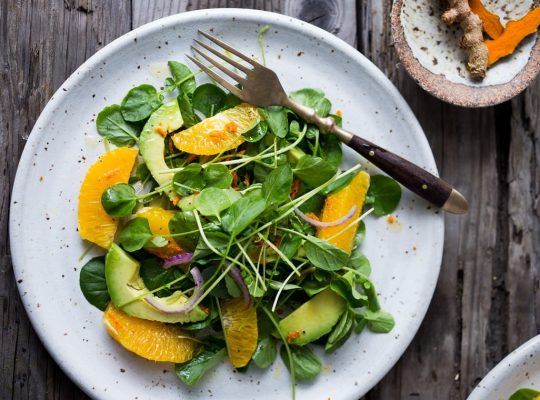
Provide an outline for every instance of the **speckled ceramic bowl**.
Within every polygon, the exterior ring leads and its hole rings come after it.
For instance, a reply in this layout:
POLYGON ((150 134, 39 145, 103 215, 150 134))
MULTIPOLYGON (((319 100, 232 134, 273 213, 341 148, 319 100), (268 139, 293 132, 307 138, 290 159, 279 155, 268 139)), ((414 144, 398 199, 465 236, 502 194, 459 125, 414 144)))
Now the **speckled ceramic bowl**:
MULTIPOLYGON (((13 191, 10 219, 10 235, 15 273, 23 303, 36 331, 51 354, 67 374, 90 396, 97 399, 126 400, 235 399, 288 399, 291 394, 288 372, 280 359, 268 370, 260 370, 253 366, 245 373, 238 373, 227 363, 222 364, 195 387, 186 387, 175 377, 172 365, 149 362, 126 351, 109 337, 101 323, 102 314, 86 302, 79 288, 80 255, 87 246, 77 234, 77 199, 81 182, 88 168, 104 150, 95 129, 95 116, 105 106, 120 101, 129 88, 144 82, 160 86, 166 73, 164 62, 171 59, 186 62, 185 56, 199 29, 210 30, 248 54, 260 56, 256 34, 265 23, 272 27, 265 35, 267 64, 278 73, 285 88, 318 87, 324 90, 336 109, 342 109, 346 127, 436 173, 436 166, 427 141, 416 119, 403 99, 384 75, 357 51, 336 37, 311 25, 285 16, 259 11, 228 9, 196 11, 169 17, 144 26, 121 37, 89 59, 61 87, 48 104, 33 129, 21 159, 13 191)), ((396 328, 387 335, 366 332, 354 337, 331 356, 320 352, 324 372, 311 382, 298 384, 298 399, 356 400, 377 383, 397 361, 412 339, 424 316, 437 282, 443 246, 443 216, 408 192, 404 192, 395 223, 389 225, 384 218, 367 220, 367 237, 363 249, 371 261, 374 279, 383 307, 395 316, 396 328)), ((346 166, 360 161, 356 153, 346 150, 344 160, 346 166)), ((196 79, 207 80, 202 74, 196 79)))
MULTIPOLYGON (((458 46, 462 31, 458 24, 450 29, 439 17, 444 12, 446 0, 395 0, 392 10, 391 22, 395 48, 402 63, 408 72, 423 89, 444 101, 466 107, 480 107, 498 104, 515 96, 525 89, 540 71, 540 41, 537 34, 533 34, 524 40, 512 55, 501 60, 489 69, 485 78, 481 81, 471 80, 465 65, 467 53, 458 46)), ((487 0, 483 3, 501 18, 503 25, 510 19, 517 19, 526 14, 533 4, 534 0, 506 0, 504 7, 499 0, 487 0)))
POLYGON ((470 395, 467 400, 507 400, 517 390, 521 388, 531 388, 540 391, 540 336, 536 336, 525 343, 511 353, 495 366, 478 385, 470 395))

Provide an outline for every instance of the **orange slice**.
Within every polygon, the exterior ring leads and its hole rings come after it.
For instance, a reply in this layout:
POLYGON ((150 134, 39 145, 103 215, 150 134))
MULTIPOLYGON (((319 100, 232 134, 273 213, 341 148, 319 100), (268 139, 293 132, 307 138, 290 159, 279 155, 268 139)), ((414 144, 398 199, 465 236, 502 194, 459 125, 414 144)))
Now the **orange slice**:
POLYGON ((328 222, 337 220, 347 214, 355 204, 357 208, 356 211, 350 220, 341 225, 318 229, 317 236, 322 239, 327 239, 337 234, 338 235, 329 240, 329 242, 349 253, 351 252, 358 224, 353 225, 349 228, 345 229, 351 222, 358 218, 362 210, 369 185, 370 175, 363 171, 358 173, 348 185, 338 192, 331 194, 326 198, 321 217, 321 222, 328 222))
POLYGON ((122 183, 127 183, 138 153, 136 149, 123 147, 115 149, 104 154, 90 167, 83 181, 79 194, 78 217, 78 229, 81 237, 102 247, 108 249, 112 243, 115 235, 118 223, 117 219, 109 216, 103 208, 101 202, 101 197, 106 188, 115 184, 122 183))
POLYGON ((239 298, 225 300, 221 302, 221 319, 227 348, 230 361, 234 367, 239 368, 247 365, 256 349, 258 340, 257 314, 255 309, 252 304, 247 308, 243 297, 239 298))
MULTIPOLYGON (((148 221, 151 232, 155 235, 169 235, 170 233, 168 225, 175 213, 174 211, 165 209, 158 207, 147 207, 139 210, 136 214, 136 216, 146 218, 148 221)), ((184 251, 172 238, 168 238, 168 243, 165 247, 157 248, 145 248, 145 250, 161 258, 166 259, 184 252, 184 251)))
POLYGON ((219 113, 214 116, 204 120, 188 129, 175 134, 172 138, 174 145, 180 150, 189 153, 199 155, 211 155, 230 150, 237 147, 244 142, 244 138, 242 134, 253 128, 259 121, 259 115, 256 107, 243 103, 237 106, 219 113))
POLYGON ((192 359, 197 348, 197 343, 189 333, 176 326, 159 322, 146 320, 133 317, 109 305, 104 313, 103 322, 109 334, 126 349, 144 358, 155 361, 182 363, 192 359))

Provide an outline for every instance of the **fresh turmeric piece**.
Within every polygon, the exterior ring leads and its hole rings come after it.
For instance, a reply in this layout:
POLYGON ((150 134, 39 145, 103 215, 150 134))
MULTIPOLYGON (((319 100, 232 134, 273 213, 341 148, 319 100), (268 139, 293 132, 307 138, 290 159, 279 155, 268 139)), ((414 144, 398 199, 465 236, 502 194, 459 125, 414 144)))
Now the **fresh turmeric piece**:
POLYGON ((455 23, 460 23, 463 33, 460 45, 468 52, 467 68, 471 76, 476 79, 481 79, 485 77, 488 65, 488 48, 484 42, 483 33, 483 26, 482 21, 479 16, 473 13, 469 5, 468 0, 448 0, 449 7, 443 14, 441 18, 446 24, 451 25, 455 23))
POLYGON ((495 39, 502 35, 504 28, 500 21, 499 16, 489 11, 483 4, 481 0, 468 0, 469 5, 471 10, 474 14, 478 15, 482 21, 483 25, 483 29, 486 33, 491 39, 495 39))
POLYGON ((501 58, 505 57, 513 53, 522 40, 529 35, 537 31, 540 24, 540 7, 537 7, 528 12, 525 16, 518 20, 513 20, 508 22, 504 30, 503 34, 496 39, 486 41, 486 45, 488 50, 488 64, 492 65, 501 58))

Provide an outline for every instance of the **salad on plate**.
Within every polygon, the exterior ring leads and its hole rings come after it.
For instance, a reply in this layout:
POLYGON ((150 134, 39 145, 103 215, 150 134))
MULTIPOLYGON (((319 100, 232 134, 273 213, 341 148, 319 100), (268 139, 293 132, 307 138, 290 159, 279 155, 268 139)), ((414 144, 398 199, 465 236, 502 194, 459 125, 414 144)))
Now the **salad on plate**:
MULTIPOLYGON (((387 334, 394 327, 394 318, 382 309, 370 277, 371 267, 361 248, 367 230, 363 220, 369 214, 380 216, 392 213, 400 202, 401 188, 394 180, 382 175, 370 175, 358 165, 341 171, 342 148, 338 138, 324 135, 284 107, 259 108, 245 103, 211 83, 197 84, 196 73, 180 62, 168 61, 170 75, 160 90, 146 83, 131 89, 120 103, 103 108, 95 122, 105 144, 106 152, 88 169, 79 193, 78 227, 81 238, 106 250, 106 255, 87 260, 80 272, 80 287, 88 302, 103 311, 103 322, 107 331, 124 348, 149 360, 174 363, 177 376, 187 385, 197 384, 206 373, 227 359, 236 369, 269 368, 280 356, 291 375, 293 398, 295 382, 312 379, 321 372, 322 362, 312 349, 318 346, 331 353, 351 337, 366 329, 387 334)), ((291 98, 341 122, 341 111, 331 114, 332 104, 321 90, 306 88, 289 93, 291 98)))

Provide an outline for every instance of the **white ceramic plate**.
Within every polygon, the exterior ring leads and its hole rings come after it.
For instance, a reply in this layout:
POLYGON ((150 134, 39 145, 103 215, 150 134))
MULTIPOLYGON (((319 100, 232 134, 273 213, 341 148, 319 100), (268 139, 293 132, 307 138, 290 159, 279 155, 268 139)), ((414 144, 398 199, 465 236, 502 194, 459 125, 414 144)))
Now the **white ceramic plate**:
POLYGON ((522 345, 507 356, 486 375, 470 395, 467 400, 507 400, 517 390, 523 388, 528 388, 540 391, 540 335, 531 339, 522 345))
MULTIPOLYGON (((398 92, 378 69, 354 49, 329 33, 295 19, 267 12, 233 9, 220 9, 191 12, 161 19, 124 35, 90 58, 64 83, 48 104, 34 127, 21 159, 13 191, 10 225, 13 263, 23 302, 35 329, 51 354, 67 374, 89 395, 98 399, 206 399, 211 395, 219 399, 265 399, 288 398, 291 394, 288 374, 280 359, 271 370, 261 371, 254 367, 244 374, 236 373, 226 362, 194 388, 185 387, 176 379, 170 364, 156 364, 130 354, 112 340, 101 326, 101 313, 86 302, 79 289, 79 257, 87 245, 79 239, 77 231, 77 198, 80 185, 87 169, 105 149, 98 143, 94 118, 104 106, 120 101, 131 87, 144 82, 160 85, 164 77, 156 78, 160 63, 173 59, 183 62, 198 29, 210 30, 246 53, 258 56, 257 33, 265 23, 271 26, 265 38, 268 65, 276 70, 287 90, 316 86, 324 90, 336 109, 343 110, 346 127, 436 173, 436 167, 428 143, 414 115, 398 92)), ((346 345, 330 356, 323 356, 324 372, 312 382, 298 385, 298 398, 356 399, 375 385, 397 361, 412 339, 424 316, 437 282, 443 247, 443 216, 406 191, 396 214, 400 224, 389 227, 384 218, 367 220, 368 233, 364 248, 373 266, 373 279, 380 293, 382 306, 396 317, 396 328, 388 335, 365 332, 349 340, 346 345)), ((346 165, 360 160, 350 150, 346 155, 346 165)))

